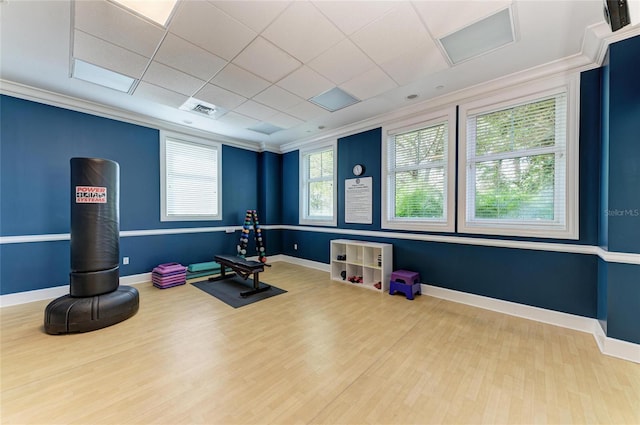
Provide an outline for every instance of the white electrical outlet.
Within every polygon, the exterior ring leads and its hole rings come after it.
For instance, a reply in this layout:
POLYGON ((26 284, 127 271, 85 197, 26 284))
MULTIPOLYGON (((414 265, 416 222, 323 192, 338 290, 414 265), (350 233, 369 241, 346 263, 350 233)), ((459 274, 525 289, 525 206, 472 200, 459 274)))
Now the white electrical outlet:
POLYGON ((294 250, 297 250, 298 248, 298 246, 296 242, 293 246, 294 250))
POLYGON ((123 265, 128 265, 129 263, 129 259, 130 261, 129 257, 123 257, 123 265))

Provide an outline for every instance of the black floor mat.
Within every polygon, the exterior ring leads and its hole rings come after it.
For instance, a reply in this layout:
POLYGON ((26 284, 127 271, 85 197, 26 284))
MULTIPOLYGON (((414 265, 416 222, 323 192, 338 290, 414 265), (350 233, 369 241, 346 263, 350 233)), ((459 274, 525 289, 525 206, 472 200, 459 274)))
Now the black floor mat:
MULTIPOLYGON (((206 280, 193 282, 192 285, 213 296, 233 307, 237 308, 287 292, 285 290, 272 286, 268 290, 244 297, 239 294, 253 289, 253 279, 243 280, 240 276, 235 276, 223 280, 211 281, 206 280)), ((269 286, 260 281, 260 287, 269 286)))

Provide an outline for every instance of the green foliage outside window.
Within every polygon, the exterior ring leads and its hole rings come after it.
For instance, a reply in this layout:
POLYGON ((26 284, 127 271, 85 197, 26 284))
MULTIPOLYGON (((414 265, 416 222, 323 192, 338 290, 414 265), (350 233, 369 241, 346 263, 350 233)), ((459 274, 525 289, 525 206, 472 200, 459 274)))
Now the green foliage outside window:
POLYGON ((475 217, 481 219, 542 220, 554 220, 555 153, 549 153, 549 149, 556 145, 556 98, 544 100, 477 116, 475 122, 475 217))

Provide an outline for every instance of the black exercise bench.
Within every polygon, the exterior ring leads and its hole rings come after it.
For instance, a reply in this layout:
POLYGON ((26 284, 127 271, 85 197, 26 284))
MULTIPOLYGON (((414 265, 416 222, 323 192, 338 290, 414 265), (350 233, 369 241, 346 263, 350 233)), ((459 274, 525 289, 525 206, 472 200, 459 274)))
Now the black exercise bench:
POLYGON ((239 256, 221 255, 216 255, 213 259, 221 265, 221 275, 207 279, 213 281, 221 280, 232 277, 236 274, 242 276, 245 280, 251 275, 253 275, 253 289, 249 291, 240 292, 241 297, 245 297, 269 290, 272 286, 268 285, 260 287, 259 273, 264 271, 265 266, 270 267, 270 265, 258 261, 248 260, 239 256), (227 267, 233 270, 236 273, 230 274, 226 274, 226 269, 227 267))

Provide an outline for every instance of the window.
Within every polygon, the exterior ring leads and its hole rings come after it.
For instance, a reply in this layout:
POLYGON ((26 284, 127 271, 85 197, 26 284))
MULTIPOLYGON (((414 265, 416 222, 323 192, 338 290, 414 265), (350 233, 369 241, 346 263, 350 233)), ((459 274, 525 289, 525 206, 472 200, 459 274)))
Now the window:
POLYGON ((161 159, 161 221, 222 220, 221 192, 221 144, 191 137, 161 131, 160 155, 161 159))
POLYGON ((300 152, 300 179, 302 190, 300 202, 300 223, 303 224, 335 226, 337 224, 336 203, 336 147, 335 142, 313 150, 300 152))
POLYGON ((404 122, 385 127, 383 134, 387 136, 383 142, 383 159, 385 176, 383 184, 382 228, 410 230, 454 231, 454 177, 449 174, 455 172, 455 109, 449 111, 424 118, 418 123, 404 122))
POLYGON ((570 119, 574 105, 568 85, 506 102, 462 106, 460 110, 460 138, 461 146, 459 232, 521 236, 577 238, 577 217, 574 217, 577 203, 577 133, 571 125, 570 119))

